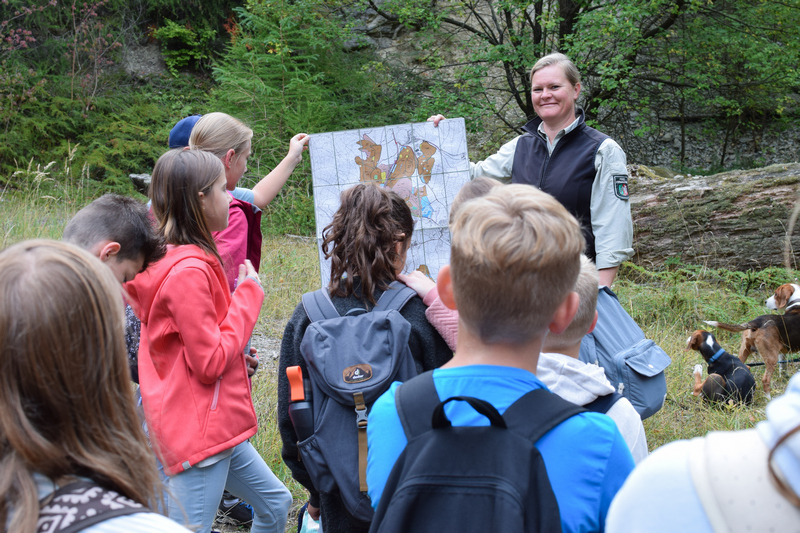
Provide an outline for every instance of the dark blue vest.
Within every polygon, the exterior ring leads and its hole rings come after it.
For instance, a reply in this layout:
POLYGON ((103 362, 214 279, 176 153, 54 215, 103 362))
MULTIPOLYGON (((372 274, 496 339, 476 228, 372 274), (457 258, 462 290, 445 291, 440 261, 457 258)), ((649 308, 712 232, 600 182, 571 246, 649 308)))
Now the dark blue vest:
POLYGON ((595 243, 591 222, 591 202, 592 186, 596 175, 595 158, 600 145, 608 137, 585 124, 582 110, 577 110, 580 121, 577 127, 559 140, 552 154, 548 153, 547 143, 537 132, 541 119, 537 118, 526 124, 523 129, 526 133, 519 138, 514 156, 512 171, 512 183, 530 184, 555 197, 580 222, 586 242, 585 254, 594 262, 596 256, 595 243))

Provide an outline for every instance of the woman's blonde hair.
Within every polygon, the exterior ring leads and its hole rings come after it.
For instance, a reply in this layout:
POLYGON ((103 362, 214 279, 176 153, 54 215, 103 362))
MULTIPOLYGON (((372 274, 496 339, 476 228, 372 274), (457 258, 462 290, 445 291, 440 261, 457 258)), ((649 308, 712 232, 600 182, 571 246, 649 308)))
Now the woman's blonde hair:
POLYGON ((227 114, 219 112, 214 112, 202 116, 193 127, 189 140, 189 148, 207 151, 223 160, 228 150, 233 149, 235 154, 240 154, 251 141, 254 132, 237 119, 227 114))
POLYGON ((158 227, 168 244, 179 245, 194 244, 222 262, 218 252, 201 203, 200 192, 207 194, 214 183, 225 171, 222 162, 211 153, 199 150, 173 149, 160 156, 154 167, 149 190, 153 212, 158 222, 158 227))
POLYGON ((124 339, 124 307, 120 286, 109 269, 88 252, 67 243, 33 239, 13 246, 0 253, 0 364, 0 523, 8 524, 7 531, 35 532, 39 510, 38 492, 33 473, 38 473, 60 484, 72 475, 86 477, 154 510, 162 494, 155 462, 135 410, 124 339))
POLYGON ((552 53, 541 58, 535 63, 531 70, 530 74, 531 86, 533 75, 538 71, 550 66, 555 65, 560 66, 565 76, 570 83, 575 86, 581 82, 580 72, 572 61, 565 55, 561 53, 552 53))

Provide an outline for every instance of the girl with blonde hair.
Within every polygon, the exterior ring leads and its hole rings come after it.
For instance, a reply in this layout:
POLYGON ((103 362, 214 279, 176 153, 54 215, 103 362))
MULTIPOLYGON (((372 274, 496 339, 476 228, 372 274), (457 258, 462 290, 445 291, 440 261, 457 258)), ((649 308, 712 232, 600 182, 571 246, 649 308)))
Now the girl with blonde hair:
POLYGON ((96 516, 83 532, 187 532, 185 528, 152 511, 162 499, 162 490, 152 454, 135 411, 124 341, 124 308, 120 287, 111 270, 88 252, 60 241, 34 240, 14 245, 0 253, 0 394, 0 519, 5 531, 32 533, 38 530, 56 531, 61 510, 68 510, 81 521, 79 500, 94 499, 96 516))
POLYGON ((153 444, 169 477, 169 516, 186 524, 200 525, 200 532, 209 533, 224 489, 245 500, 254 508, 253 533, 284 532, 292 497, 248 440, 257 432, 257 419, 252 400, 244 349, 257 320, 264 296, 258 276, 249 260, 238 267, 237 290, 231 294, 212 233, 227 228, 231 196, 226 192, 227 180, 222 162, 211 153, 198 150, 173 150, 161 156, 154 167, 150 189, 153 212, 168 245, 167 256, 126 285, 134 308, 138 307, 141 324, 139 371, 144 411, 153 444))
POLYGON ((214 234, 225 268, 230 289, 234 290, 239 266, 246 258, 252 262, 257 271, 259 267, 262 241, 261 228, 261 211, 274 199, 302 159, 309 137, 306 133, 300 133, 291 138, 288 153, 280 163, 251 189, 236 186, 247 169, 247 162, 251 152, 253 131, 239 120, 225 113, 215 112, 201 116, 193 125, 187 144, 192 149, 204 150, 213 154, 223 163, 226 179, 226 187, 233 199, 230 206, 230 222, 227 228, 214 234))

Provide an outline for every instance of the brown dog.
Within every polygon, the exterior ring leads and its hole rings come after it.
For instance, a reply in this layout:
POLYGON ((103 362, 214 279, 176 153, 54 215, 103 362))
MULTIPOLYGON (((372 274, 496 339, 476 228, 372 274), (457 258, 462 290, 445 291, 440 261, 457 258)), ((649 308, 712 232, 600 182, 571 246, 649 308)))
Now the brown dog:
POLYGON ((773 296, 767 299, 765 303, 766 307, 774 310, 785 309, 787 313, 792 312, 800 312, 800 285, 794 284, 785 284, 778 287, 774 292, 773 296))
POLYGON ((786 284, 780 286, 766 302, 768 308, 776 309, 785 308, 787 312, 783 315, 762 315, 746 323, 738 324, 729 324, 712 321, 703 321, 711 326, 734 332, 742 332, 742 340, 738 356, 744 364, 752 352, 757 351, 761 356, 766 368, 762 381, 763 389, 766 395, 770 397, 770 386, 771 380, 781 354, 792 353, 800 350, 800 286, 793 284, 786 284))

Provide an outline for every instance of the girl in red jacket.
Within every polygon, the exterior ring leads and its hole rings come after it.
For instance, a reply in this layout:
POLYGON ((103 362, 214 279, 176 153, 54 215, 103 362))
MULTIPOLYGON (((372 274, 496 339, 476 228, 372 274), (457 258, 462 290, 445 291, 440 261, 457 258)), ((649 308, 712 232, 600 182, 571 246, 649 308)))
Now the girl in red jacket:
POLYGON ((261 308, 264 293, 250 261, 239 267, 238 287, 232 296, 212 233, 227 228, 230 198, 226 191, 226 179, 222 162, 210 153, 198 150, 173 150, 164 154, 154 166, 150 191, 153 211, 168 245, 167 256, 125 286, 142 319, 139 368, 143 404, 151 438, 169 478, 169 516, 183 524, 201 526, 198 531, 209 533, 224 489, 250 503, 255 511, 252 532, 284 532, 292 497, 247 440, 257 432, 257 418, 252 401, 246 361, 243 353, 261 308))

